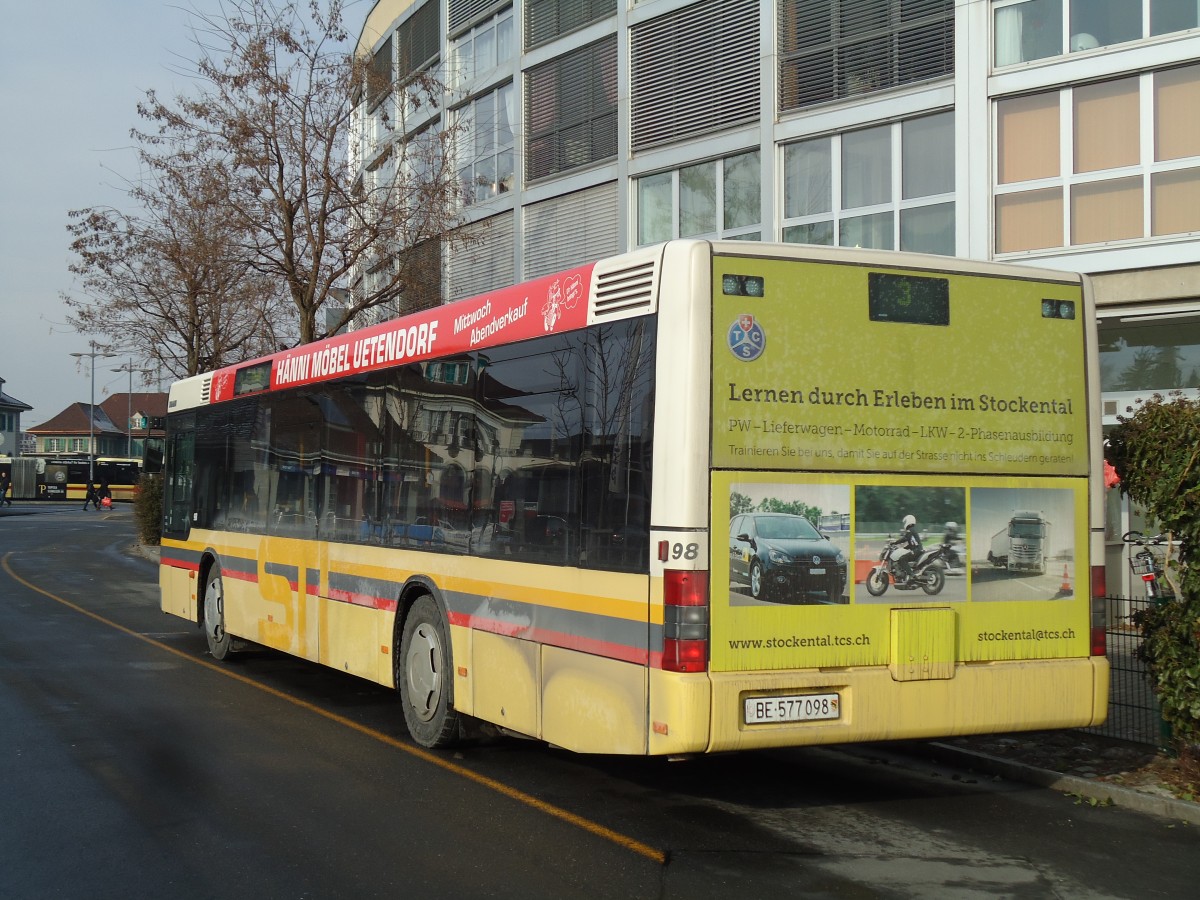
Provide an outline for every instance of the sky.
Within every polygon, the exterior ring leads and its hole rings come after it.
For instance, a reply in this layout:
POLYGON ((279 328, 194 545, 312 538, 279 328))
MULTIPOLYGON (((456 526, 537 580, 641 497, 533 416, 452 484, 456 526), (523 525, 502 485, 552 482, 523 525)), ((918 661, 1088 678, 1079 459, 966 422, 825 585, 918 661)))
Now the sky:
MULTIPOLYGON (((87 363, 69 354, 88 351, 90 337, 71 328, 61 293, 79 293, 68 266, 72 260, 66 228, 69 210, 108 205, 129 208, 120 185, 137 172, 129 131, 139 124, 135 107, 148 88, 170 97, 188 88, 190 62, 195 56, 189 11, 214 12, 220 0, 0 0, 0 372, 6 394, 35 408, 20 417, 23 430, 43 423, 74 402, 89 403, 92 387, 87 363)), ((129 390, 129 374, 110 370, 127 363, 125 358, 96 360, 95 394, 97 404, 110 394, 129 390)), ((354 38, 373 3, 361 0, 347 4, 346 23, 354 38)), ((134 391, 153 389, 141 386, 135 376, 134 391)))

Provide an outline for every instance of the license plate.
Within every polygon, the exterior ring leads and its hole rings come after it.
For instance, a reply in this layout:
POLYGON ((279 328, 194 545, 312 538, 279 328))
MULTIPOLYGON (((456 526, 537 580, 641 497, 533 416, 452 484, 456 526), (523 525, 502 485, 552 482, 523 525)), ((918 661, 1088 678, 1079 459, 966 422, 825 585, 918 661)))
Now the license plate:
POLYGON ((798 695, 748 697, 744 699, 744 717, 746 724, 780 723, 836 719, 840 718, 840 695, 836 693, 798 695))
POLYGON ((826 573, 826 570, 823 568, 809 568, 809 574, 814 575, 822 575, 826 573))

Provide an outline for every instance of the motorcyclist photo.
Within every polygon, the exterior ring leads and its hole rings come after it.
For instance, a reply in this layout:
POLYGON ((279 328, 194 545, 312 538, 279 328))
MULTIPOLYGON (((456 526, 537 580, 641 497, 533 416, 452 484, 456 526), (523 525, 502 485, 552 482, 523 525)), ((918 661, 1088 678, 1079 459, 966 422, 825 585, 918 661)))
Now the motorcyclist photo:
POLYGON ((916 528, 916 517, 910 514, 905 516, 902 522, 902 532, 893 549, 890 557, 894 565, 897 576, 906 583, 910 581, 913 573, 910 561, 918 559, 923 551, 923 546, 916 528))
POLYGON ((965 574, 963 558, 959 556, 958 544, 962 540, 958 524, 952 521, 945 524, 945 531, 942 539, 944 560, 949 574, 965 574))

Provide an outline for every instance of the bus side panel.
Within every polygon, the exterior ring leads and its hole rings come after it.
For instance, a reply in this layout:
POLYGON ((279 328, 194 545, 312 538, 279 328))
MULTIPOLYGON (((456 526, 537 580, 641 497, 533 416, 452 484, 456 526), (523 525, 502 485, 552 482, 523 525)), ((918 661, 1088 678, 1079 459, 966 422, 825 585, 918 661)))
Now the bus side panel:
POLYGON ((197 572, 194 567, 185 567, 175 564, 175 552, 184 545, 164 539, 160 550, 162 561, 159 567, 159 580, 162 611, 194 623, 199 621, 198 607, 197 572))
POLYGON ((320 597, 316 615, 318 635, 316 647, 321 664, 388 686, 393 684, 390 660, 392 638, 390 624, 395 614, 372 608, 320 597))
POLYGON ((539 645, 533 642, 477 630, 473 637, 470 668, 473 675, 472 705, 476 716, 522 734, 535 735, 539 733, 538 719, 539 645))
POLYGON ((265 645, 315 662, 319 658, 317 585, 309 583, 316 571, 319 546, 317 542, 278 537, 264 537, 259 539, 254 555, 256 570, 247 591, 241 592, 243 618, 235 619, 229 615, 230 631, 265 645))
POLYGON ((572 751, 617 754, 645 754, 647 750, 647 668, 643 666, 555 647, 542 645, 542 739, 572 751))
POLYGON ((1105 657, 959 665, 953 679, 897 682, 886 667, 862 667, 841 672, 803 671, 713 675, 713 751, 881 740, 901 740, 1023 730, 1089 726, 1103 722, 1107 708, 1109 668, 1105 657), (745 726, 742 708, 747 697, 829 692, 840 694, 841 716, 833 720, 745 726))
POLYGON ((650 705, 649 710, 650 727, 648 752, 652 755, 673 755, 705 752, 709 746, 711 723, 712 691, 708 673, 682 674, 651 668, 649 672, 650 705))

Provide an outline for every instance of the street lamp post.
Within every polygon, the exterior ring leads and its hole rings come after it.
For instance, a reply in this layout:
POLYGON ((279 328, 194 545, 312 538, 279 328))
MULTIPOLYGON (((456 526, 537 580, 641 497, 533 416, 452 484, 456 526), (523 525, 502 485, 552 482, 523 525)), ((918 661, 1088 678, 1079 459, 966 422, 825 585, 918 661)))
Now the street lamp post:
POLYGON ((128 372, 129 376, 129 390, 127 394, 127 418, 126 422, 127 440, 127 449, 126 458, 132 458, 132 426, 131 422, 132 418, 132 377, 134 370, 132 358, 126 364, 110 370, 114 372, 128 372))
POLYGON ((89 358, 91 381, 91 398, 89 408, 89 480, 88 484, 89 490, 94 483, 94 469, 95 455, 94 435, 95 379, 95 361, 97 357, 105 358, 117 356, 114 353, 97 351, 97 344, 94 340, 89 342, 90 350, 86 352, 77 352, 69 354, 80 359, 85 357, 89 358))

